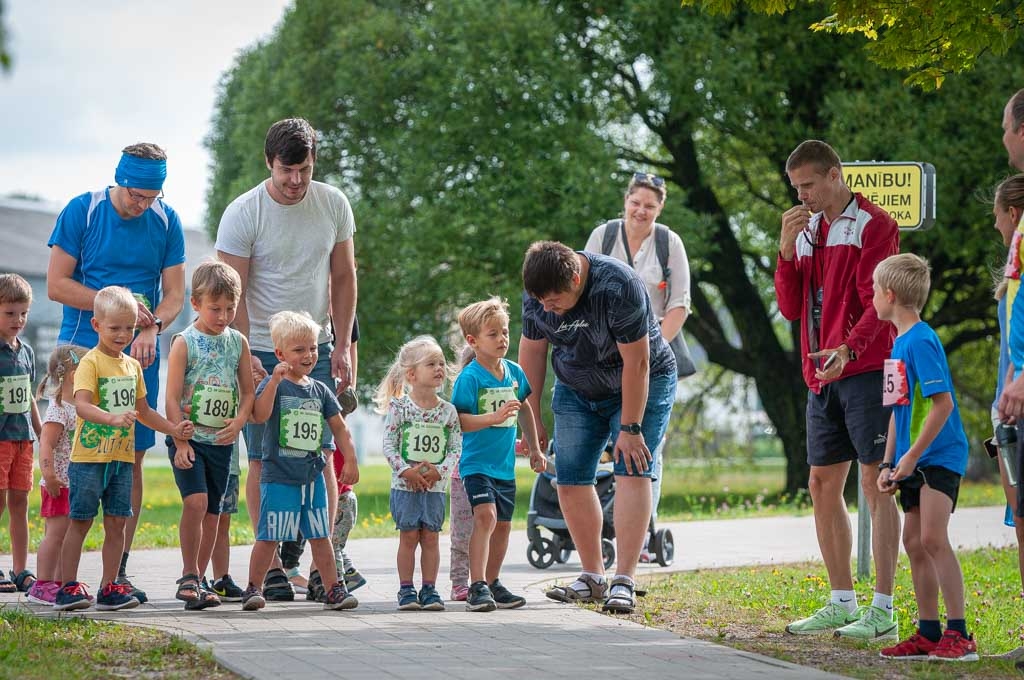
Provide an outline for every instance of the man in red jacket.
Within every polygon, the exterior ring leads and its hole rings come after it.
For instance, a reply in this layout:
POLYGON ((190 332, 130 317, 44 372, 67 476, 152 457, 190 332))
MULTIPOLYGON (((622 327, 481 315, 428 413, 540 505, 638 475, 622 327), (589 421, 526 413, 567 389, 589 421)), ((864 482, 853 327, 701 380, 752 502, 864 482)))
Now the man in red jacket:
POLYGON ((899 518, 893 497, 879 492, 876 485, 889 428, 890 410, 882 405, 883 366, 893 344, 894 327, 879 320, 873 306, 873 272, 878 262, 898 252, 898 226, 889 214, 846 186, 838 154, 826 143, 809 139, 798 146, 787 160, 786 171, 801 203, 783 213, 775 286, 780 313, 788 320, 800 320, 802 372, 809 389, 806 414, 809 483, 819 544, 832 588, 830 601, 811 616, 786 626, 790 634, 813 634, 834 631, 834 636, 866 640, 899 639, 892 599, 899 538, 899 518), (876 570, 876 586, 872 603, 858 608, 851 574, 852 531, 842 491, 854 460, 859 461, 863 486, 874 528, 873 550, 876 570))

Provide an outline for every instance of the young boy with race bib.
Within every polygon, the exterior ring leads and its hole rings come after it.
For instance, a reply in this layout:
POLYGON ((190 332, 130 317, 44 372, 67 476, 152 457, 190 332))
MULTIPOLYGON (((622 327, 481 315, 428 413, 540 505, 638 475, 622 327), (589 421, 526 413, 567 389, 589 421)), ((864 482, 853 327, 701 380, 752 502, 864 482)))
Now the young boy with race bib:
POLYGON ((28 495, 33 485, 33 441, 41 432, 40 418, 32 393, 32 383, 35 377, 35 356, 31 347, 19 336, 26 324, 32 300, 32 291, 29 283, 18 274, 1 274, 0 279, 0 518, 7 508, 13 561, 10 581, 0 569, 0 594, 29 590, 36 577, 27 569, 28 535, 28 495))
POLYGON ((330 537, 333 523, 328 510, 326 486, 323 473, 326 463, 321 447, 325 425, 330 428, 346 462, 339 479, 346 484, 356 484, 359 476, 353 441, 341 414, 341 409, 333 390, 310 375, 317 361, 320 327, 308 314, 285 311, 273 315, 269 320, 271 336, 279 362, 258 387, 252 418, 255 423, 267 423, 263 433, 259 518, 250 561, 249 582, 242 599, 242 610, 257 610, 265 606, 266 600, 260 589, 279 542, 296 540, 300 532, 307 539, 327 592, 324 610, 354 609, 359 604, 338 577, 330 537))
POLYGON ((85 609, 92 604, 85 585, 78 582, 77 575, 84 540, 101 505, 103 509, 103 538, 101 590, 95 601, 97 610, 116 610, 136 607, 139 603, 129 584, 115 582, 123 550, 125 522, 132 515, 131 496, 135 448, 133 424, 138 421, 154 430, 184 440, 192 436, 194 428, 187 420, 174 425, 148 405, 141 364, 123 352, 135 337, 138 304, 130 289, 111 285, 98 291, 94 299, 92 325, 98 336, 98 345, 83 356, 75 372, 74 391, 77 419, 68 475, 70 488, 70 521, 61 552, 61 573, 64 583, 56 596, 54 609, 59 610, 85 609))
POLYGON ((377 390, 375 401, 378 412, 385 414, 384 453, 393 470, 390 497, 390 511, 400 535, 397 563, 400 586, 397 596, 399 610, 445 610, 444 601, 435 589, 440 559, 439 536, 445 517, 445 489, 452 469, 457 464, 461 451, 461 433, 456 409, 437 395, 449 375, 443 351, 433 337, 420 336, 404 344, 377 390), (420 548, 422 586, 418 594, 413 582, 417 547, 420 548))
POLYGON ((248 342, 242 334, 229 326, 234 319, 241 292, 241 281, 236 271, 223 262, 209 261, 200 264, 193 273, 191 305, 197 316, 194 322, 172 340, 169 356, 165 410, 170 421, 178 422, 184 419, 192 422, 195 430, 190 441, 169 438, 167 444, 175 481, 183 500, 179 531, 183 567, 175 597, 184 602, 185 610, 199 610, 221 604, 218 595, 202 587, 201 578, 213 550, 220 524, 221 504, 228 485, 234 448, 240 432, 252 410, 254 395, 248 342))
POLYGON ((917 632, 897 645, 880 650, 882 658, 978 661, 977 646, 966 630, 964 585, 960 565, 948 537, 948 524, 957 502, 960 481, 967 467, 968 446, 943 345, 933 329, 919 318, 930 288, 930 270, 926 261, 912 253, 888 257, 875 268, 873 303, 880 319, 895 324, 898 334, 884 367, 883 404, 893 407, 884 456, 877 483, 880 491, 892 494, 899 490, 899 501, 904 513, 903 543, 910 561, 919 618, 917 632), (946 605, 947 629, 943 633, 939 616, 939 591, 946 605))
POLYGON ((515 466, 516 422, 521 427, 533 470, 540 473, 546 466, 546 459, 539 446, 534 415, 525 400, 532 390, 520 365, 504 358, 509 348, 509 319, 507 303, 496 297, 467 306, 459 315, 458 321, 467 344, 461 361, 462 367, 453 387, 452 401, 457 411, 464 436, 463 451, 459 466, 463 485, 473 512, 473 527, 469 545, 471 583, 467 600, 467 611, 491 611, 497 608, 511 609, 525 606, 526 599, 510 592, 499 580, 499 574, 507 549, 516 494, 515 466))

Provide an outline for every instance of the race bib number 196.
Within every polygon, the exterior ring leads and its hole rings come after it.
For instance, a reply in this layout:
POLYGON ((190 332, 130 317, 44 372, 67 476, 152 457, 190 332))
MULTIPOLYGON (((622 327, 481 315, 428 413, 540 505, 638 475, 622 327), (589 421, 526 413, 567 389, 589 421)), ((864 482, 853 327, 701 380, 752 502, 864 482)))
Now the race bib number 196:
POLYGON ((894 359, 886 359, 884 365, 883 392, 883 406, 898 406, 909 405, 909 388, 906 373, 906 366, 902 360, 894 359))
POLYGON ((106 378, 99 378, 99 407, 112 414, 121 414, 135 410, 137 378, 133 376, 115 376, 106 378))
POLYGON ((410 422, 402 424, 401 441, 401 456, 407 461, 423 461, 435 464, 439 463, 445 458, 447 439, 447 428, 439 423, 410 422))
POLYGON ((0 377, 0 414, 22 414, 29 411, 31 398, 30 375, 23 375, 0 377))
POLYGON ((324 424, 322 412, 305 409, 288 409, 282 411, 280 421, 279 443, 281 447, 311 452, 320 451, 324 424))

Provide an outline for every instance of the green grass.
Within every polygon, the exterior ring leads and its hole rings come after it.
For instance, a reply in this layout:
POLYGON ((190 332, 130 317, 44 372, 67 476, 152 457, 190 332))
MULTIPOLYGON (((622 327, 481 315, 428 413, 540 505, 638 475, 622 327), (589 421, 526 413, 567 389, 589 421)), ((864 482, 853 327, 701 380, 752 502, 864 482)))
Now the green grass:
POLYGON ((55 677, 64 680, 106 680, 112 677, 129 677, 178 678, 184 680, 230 680, 239 677, 217 665, 211 654, 179 638, 163 632, 132 626, 125 626, 76 617, 40 618, 25 610, 9 607, 0 609, 0 677, 24 680, 50 680, 55 677))
MULTIPOLYGON (((803 514, 810 513, 810 500, 805 494, 791 499, 780 492, 784 482, 784 467, 768 462, 749 464, 700 466, 686 465, 672 461, 666 468, 659 514, 659 522, 803 514)), ((170 467, 147 465, 145 472, 144 506, 134 548, 177 547, 181 502, 170 467)), ((359 505, 359 518, 351 538, 386 537, 394 535, 394 526, 389 514, 390 469, 386 464, 374 462, 360 467, 360 481, 356 488, 359 505)), ((996 484, 964 483, 960 490, 959 507, 1000 504, 1004 502, 1001 487, 996 484)), ((517 498, 513 526, 518 529, 524 529, 530 494, 536 476, 525 464, 517 465, 517 498)), ((244 489, 246 470, 243 469, 241 509, 230 527, 232 544, 250 543, 254 537, 245 506, 244 489)), ((34 552, 43 535, 44 525, 39 515, 40 496, 37 488, 30 495, 30 551, 34 552)), ((85 546, 87 550, 98 550, 102 542, 102 530, 98 521, 88 535, 85 546)), ((6 521, 0 521, 0 554, 9 552, 9 535, 6 521)))
MULTIPOLYGON (((667 628, 681 635, 702 638, 855 677, 870 678, 901 673, 900 678, 946 678, 954 668, 940 664, 892 662, 878 658, 877 645, 839 643, 827 638, 786 635, 783 628, 791 621, 811 613, 827 601, 830 592, 822 564, 797 564, 677 573, 647 581, 648 595, 640 600, 636 620, 656 627, 667 628)), ((1021 620, 1022 596, 1016 549, 987 549, 959 552, 966 587, 968 628, 978 643, 982 656, 1003 653, 1024 644, 1024 625, 1021 620)), ((902 638, 911 634, 915 626, 916 608, 909 566, 905 555, 900 559, 895 590, 895 602, 902 638)), ((956 664, 956 677, 989 678, 1017 675, 1011 662, 983 658, 978 664, 956 664)), ((856 582, 859 601, 870 602, 873 580, 856 582)))

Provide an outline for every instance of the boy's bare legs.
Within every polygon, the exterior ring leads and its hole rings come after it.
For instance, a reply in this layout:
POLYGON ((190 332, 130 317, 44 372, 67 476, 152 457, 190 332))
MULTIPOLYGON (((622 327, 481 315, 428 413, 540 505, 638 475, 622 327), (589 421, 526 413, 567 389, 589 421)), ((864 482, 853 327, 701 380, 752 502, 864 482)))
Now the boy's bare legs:
POLYGON ((72 581, 78 581, 78 570, 84 541, 93 523, 93 519, 83 520, 71 519, 61 549, 61 558, 60 571, 65 583, 72 581))
POLYGON ((334 558, 334 554, 332 544, 328 538, 320 538, 318 539, 309 539, 308 542, 314 563, 323 565, 319 570, 322 581, 325 591, 329 593, 331 589, 339 580, 334 558))
POLYGON ((439 532, 433 531, 424 528, 419 531, 421 577, 423 583, 436 584, 440 562, 439 537, 439 532))
MULTIPOLYGON (((14 573, 16 575, 26 569, 28 549, 28 491, 12 489, 7 489, 6 494, 6 501, 8 516, 14 573)), ((0 516, 2 516, 2 506, 0 506, 0 516)))
POLYGON ((948 525, 952 509, 952 498, 926 485, 921 488, 920 505, 920 528, 921 544, 930 557, 945 606, 948 619, 964 619, 965 611, 965 602, 963 578, 961 568, 948 536, 948 525))
MULTIPOLYGON (((230 532, 231 514, 225 513, 219 515, 218 526, 211 556, 212 566, 212 577, 214 581, 230 573, 230 532)), ((206 564, 201 565, 205 571, 206 564)))
POLYGON ((253 546, 250 558, 250 563, 248 580, 250 585, 254 585, 261 590, 263 581, 272 561, 277 548, 277 542, 273 541, 256 541, 253 546))
MULTIPOLYGON (((211 514, 204 511, 202 522, 202 534, 197 556, 197 570, 195 573, 199 576, 200 580, 205 577, 205 573, 207 568, 210 563, 216 545, 219 540, 220 522, 221 514, 211 514)), ((216 580, 216 576, 210 582, 216 580)))
POLYGON ((182 502, 183 506, 179 527, 179 538, 183 564, 182 575, 191 574, 199 574, 198 569, 200 548, 203 538, 204 521, 207 505, 207 493, 194 493, 185 497, 182 502))
POLYGON ((470 578, 471 583, 484 580, 489 584, 493 581, 489 576, 491 541, 497 524, 496 517, 496 507, 494 503, 483 503, 473 507, 473 526, 469 544, 470 578))
POLYGON ((412 530, 410 531, 401 531, 399 548, 397 556, 397 567, 400 583, 405 583, 412 582, 414 577, 416 552, 417 547, 420 541, 420 530, 412 530))
POLYGON ((500 573, 507 550, 511 527, 511 521, 497 521, 490 537, 487 556, 485 573, 487 583, 490 584, 499 578, 500 573))
MULTIPOLYGON (((131 499, 132 517, 126 519, 122 542, 124 554, 130 552, 141 514, 143 493, 143 466, 146 450, 135 451, 135 464, 133 465, 131 499)), ((120 567, 121 554, 118 558, 120 567)))
POLYGON ((939 583, 934 564, 921 539, 921 507, 916 507, 906 512, 904 516, 903 543, 910 562, 912 579, 915 591, 919 620, 938 621, 939 617, 938 599, 939 595, 939 583))
POLYGON ((109 515, 105 514, 103 518, 104 538, 101 552, 102 558, 102 574, 100 588, 116 580, 125 544, 125 534, 128 517, 109 515))

